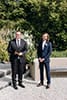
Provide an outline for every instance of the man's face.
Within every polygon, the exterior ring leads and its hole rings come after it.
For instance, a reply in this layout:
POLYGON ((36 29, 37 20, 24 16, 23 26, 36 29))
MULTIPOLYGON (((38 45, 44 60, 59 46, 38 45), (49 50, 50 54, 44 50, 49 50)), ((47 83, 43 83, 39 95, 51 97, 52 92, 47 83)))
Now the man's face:
POLYGON ((17 32, 16 35, 16 39, 20 39, 21 37, 21 32, 17 32))
POLYGON ((48 35, 46 34, 45 33, 42 37, 43 41, 46 40, 48 40, 48 35))

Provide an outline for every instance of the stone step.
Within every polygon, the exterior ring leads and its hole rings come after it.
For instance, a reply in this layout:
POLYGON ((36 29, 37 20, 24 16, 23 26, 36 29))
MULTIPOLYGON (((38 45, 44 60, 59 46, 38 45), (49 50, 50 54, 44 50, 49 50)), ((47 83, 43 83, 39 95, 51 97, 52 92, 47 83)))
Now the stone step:
POLYGON ((5 70, 0 69, 0 70, 1 77, 3 73, 3 76, 11 74, 11 69, 7 69, 5 70))
POLYGON ((7 64, 1 63, 0 64, 0 78, 4 77, 5 76, 10 74, 11 72, 11 70, 10 63, 5 63, 7 64))
POLYGON ((1 78, 7 75, 11 74, 11 70, 9 69, 5 70, 0 70, 0 78, 1 78))
POLYGON ((4 72, 0 71, 0 78, 3 77, 4 77, 4 72))
MULTIPOLYGON (((3 77, 4 77, 11 74, 11 67, 10 63, 5 63, 7 64, 1 63, 0 64, 0 78, 3 77)), ((23 78, 24 76, 24 78, 28 76, 29 72, 28 68, 25 74, 24 72, 23 78)))
POLYGON ((67 72, 51 72, 51 76, 54 77, 67 77, 67 72))
MULTIPOLYGON (((51 70, 51 76, 54 77, 67 77, 67 67, 52 67, 51 70)), ((7 64, 0 63, 0 78, 5 76, 11 74, 11 70, 10 63, 5 63, 7 64)), ((29 73, 29 71, 27 71, 24 75, 25 78, 29 73)))
POLYGON ((67 68, 65 67, 62 68, 60 67, 56 68, 52 68, 51 71, 51 76, 54 77, 67 77, 67 68))
POLYGON ((1 78, 0 79, 0 90, 1 90, 9 86, 10 86, 11 80, 11 75, 7 75, 1 78))

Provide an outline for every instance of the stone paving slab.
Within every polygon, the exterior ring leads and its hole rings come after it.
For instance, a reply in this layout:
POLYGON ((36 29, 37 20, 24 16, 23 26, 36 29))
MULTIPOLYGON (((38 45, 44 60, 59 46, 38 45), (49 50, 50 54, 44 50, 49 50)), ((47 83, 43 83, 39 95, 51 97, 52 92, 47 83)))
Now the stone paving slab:
MULTIPOLYGON (((18 90, 15 90, 11 87, 13 86, 10 86, 6 87, 1 90, 0 91, 0 100, 67 100, 67 78, 52 78, 51 88, 47 90, 46 91, 45 85, 41 87, 38 88, 37 86, 36 88, 37 82, 34 81, 29 79, 28 77, 28 79, 24 79, 24 82, 23 82, 26 87, 27 88, 23 89, 18 86, 18 90)), ((2 80, 0 78, 0 86, 2 84, 6 85, 6 81, 7 83, 11 80, 10 79, 8 76, 7 78, 2 80), (4 83, 1 83, 2 82, 4 83)))

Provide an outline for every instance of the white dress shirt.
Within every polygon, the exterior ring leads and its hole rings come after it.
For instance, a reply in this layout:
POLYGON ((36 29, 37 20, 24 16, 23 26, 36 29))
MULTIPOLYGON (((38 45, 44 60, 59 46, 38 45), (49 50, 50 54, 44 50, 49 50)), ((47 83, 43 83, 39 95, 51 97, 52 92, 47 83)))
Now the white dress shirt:
POLYGON ((46 41, 43 41, 42 46, 42 50, 44 50, 44 47, 46 43, 46 41))
POLYGON ((21 39, 16 39, 16 43, 19 48, 21 40, 21 39))

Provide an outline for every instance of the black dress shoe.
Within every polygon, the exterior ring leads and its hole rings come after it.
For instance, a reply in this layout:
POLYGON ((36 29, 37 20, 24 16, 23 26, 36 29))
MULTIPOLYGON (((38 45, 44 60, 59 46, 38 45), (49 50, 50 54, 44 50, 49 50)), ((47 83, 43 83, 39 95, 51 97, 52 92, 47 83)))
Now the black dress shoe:
POLYGON ((37 84, 37 87, 44 86, 42 85, 44 84, 41 83, 37 84))
POLYGON ((16 90, 19 88, 15 85, 13 85, 13 88, 16 90))
POLYGON ((19 84, 20 87, 24 88, 26 87, 22 84, 19 84))
POLYGON ((47 84, 46 89, 49 89, 50 87, 50 85, 48 85, 47 84))

